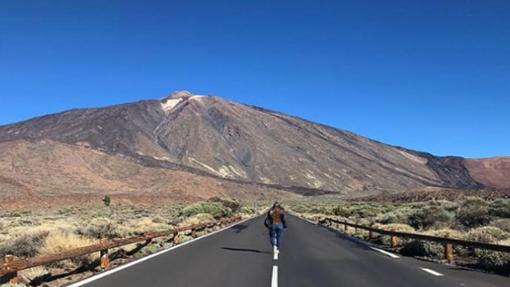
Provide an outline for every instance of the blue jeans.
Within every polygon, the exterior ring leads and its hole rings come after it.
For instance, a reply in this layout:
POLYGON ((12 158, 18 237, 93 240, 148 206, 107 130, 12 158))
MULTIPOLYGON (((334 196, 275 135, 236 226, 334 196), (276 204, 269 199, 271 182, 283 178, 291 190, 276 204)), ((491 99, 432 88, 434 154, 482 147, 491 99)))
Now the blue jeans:
POLYGON ((280 249, 281 237, 283 230, 283 224, 273 224, 270 229, 269 236, 270 234, 270 239, 272 246, 276 246, 280 249))

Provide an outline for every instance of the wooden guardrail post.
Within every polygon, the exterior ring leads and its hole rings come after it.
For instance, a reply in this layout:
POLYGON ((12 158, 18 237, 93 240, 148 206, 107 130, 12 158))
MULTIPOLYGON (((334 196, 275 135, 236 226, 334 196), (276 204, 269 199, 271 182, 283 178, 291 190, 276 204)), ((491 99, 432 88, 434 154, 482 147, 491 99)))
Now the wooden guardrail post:
POLYGON ((106 269, 110 266, 110 262, 108 254, 108 249, 104 249, 100 251, 100 266, 102 269, 106 269))
POLYGON ((449 264, 452 264, 454 260, 453 255, 453 244, 449 243, 446 243, 444 246, 444 254, 445 258, 449 264))
POLYGON ((173 235, 172 239, 171 240, 174 245, 176 244, 177 240, 178 232, 174 232, 173 235))
POLYGON ((196 229, 194 226, 191 231, 191 236, 194 238, 198 237, 197 236, 196 229))
POLYGON ((391 248, 396 248, 398 244, 398 239, 395 233, 395 230, 393 229, 392 228, 391 233, 392 231, 390 240, 391 248))
MULTIPOLYGON (((11 284, 16 284, 20 283, 20 279, 19 279, 17 270, 12 270, 12 272, 9 272, 7 275, 8 282, 11 284)), ((7 264, 11 263, 17 259, 19 259, 15 256, 11 255, 6 255, 4 258, 4 265, 8 267, 6 267, 7 271, 11 271, 9 270, 11 269, 7 264)))
MULTIPOLYGON (((373 231, 370 229, 369 229, 368 234, 368 238, 370 241, 373 237, 373 231)), ((373 225, 375 224, 371 223, 370 226, 370 228, 373 228, 373 225)))
POLYGON ((344 230, 347 234, 348 229, 348 225, 346 224, 344 224, 344 230))

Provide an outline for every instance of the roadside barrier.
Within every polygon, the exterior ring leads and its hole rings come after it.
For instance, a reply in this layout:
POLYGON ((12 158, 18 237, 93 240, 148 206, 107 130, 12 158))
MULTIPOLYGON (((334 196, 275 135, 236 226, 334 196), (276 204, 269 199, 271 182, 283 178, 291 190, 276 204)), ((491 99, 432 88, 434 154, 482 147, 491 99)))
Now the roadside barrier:
POLYGON ((155 238, 171 236, 167 241, 175 243, 178 234, 184 232, 190 235, 194 238, 197 237, 197 231, 204 231, 208 233, 210 228, 217 227, 221 227, 241 220, 241 216, 236 216, 215 221, 171 229, 166 231, 156 232, 146 232, 139 236, 130 237, 121 239, 103 240, 99 243, 66 251, 58 254, 47 255, 28 258, 21 258, 11 255, 7 255, 3 259, 0 259, 0 280, 2 277, 10 283, 15 284, 19 282, 18 271, 23 270, 64 260, 91 254, 91 253, 100 252, 100 265, 102 269, 107 269, 110 265, 109 249, 121 247, 126 245, 140 242, 144 242, 144 245, 148 245, 155 238))
POLYGON ((392 249, 396 249, 398 247, 399 239, 412 239, 435 242, 443 244, 444 248, 444 257, 448 263, 454 263, 454 256, 453 251, 455 245, 471 248, 482 249, 501 252, 510 252, 510 246, 486 243, 462 240, 450 238, 433 236, 424 234, 400 232, 393 230, 388 230, 371 227, 334 219, 330 218, 323 218, 318 221, 319 225, 332 226, 334 223, 339 231, 343 225, 343 231, 348 231, 349 226, 356 230, 359 229, 368 231, 368 238, 370 239, 374 238, 374 234, 377 234, 390 236, 390 245, 392 249))

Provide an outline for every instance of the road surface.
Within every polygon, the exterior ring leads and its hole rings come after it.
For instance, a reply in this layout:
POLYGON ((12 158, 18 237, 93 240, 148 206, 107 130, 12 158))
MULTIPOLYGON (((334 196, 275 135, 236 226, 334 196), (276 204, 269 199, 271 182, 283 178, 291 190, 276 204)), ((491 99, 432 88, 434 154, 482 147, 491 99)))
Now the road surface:
POLYGON ((360 242, 339 233, 292 216, 288 216, 288 229, 284 232, 281 252, 277 260, 273 256, 262 216, 252 219, 215 234, 208 236, 131 266, 98 279, 94 277, 87 283, 82 282, 71 286, 105 287, 118 286, 167 287, 171 286, 186 287, 211 286, 216 287, 257 287, 270 286, 295 287, 360 286, 364 287, 377 286, 386 287, 411 286, 415 287, 456 286, 477 287, 510 286, 510 278, 421 261, 413 258, 399 257, 376 250, 360 242))

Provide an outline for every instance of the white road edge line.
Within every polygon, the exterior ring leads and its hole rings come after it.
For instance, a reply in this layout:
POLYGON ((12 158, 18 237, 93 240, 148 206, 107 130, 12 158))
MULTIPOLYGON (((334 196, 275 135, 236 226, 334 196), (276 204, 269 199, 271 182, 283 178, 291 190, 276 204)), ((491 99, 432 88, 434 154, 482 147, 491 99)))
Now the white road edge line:
POLYGON ((271 287, 277 287, 278 285, 278 266, 274 265, 272 270, 272 274, 271 287))
POLYGON ((232 227, 245 222, 254 218, 258 217, 260 215, 256 215, 258 216, 251 217, 218 230, 202 236, 182 243, 180 244, 147 256, 121 266, 115 267, 115 268, 98 274, 78 282, 66 286, 69 287, 79 287, 97 280, 130 267, 134 265, 138 264, 155 257, 173 250, 191 243, 196 241, 226 230, 232 227))
POLYGON ((397 255, 384 250, 373 247, 369 247, 372 249, 379 252, 384 254, 390 257, 395 258, 401 258, 397 255))
POLYGON ((421 268, 420 266, 420 269, 426 272, 435 276, 444 276, 444 274, 437 272, 431 269, 425 268, 421 268))

